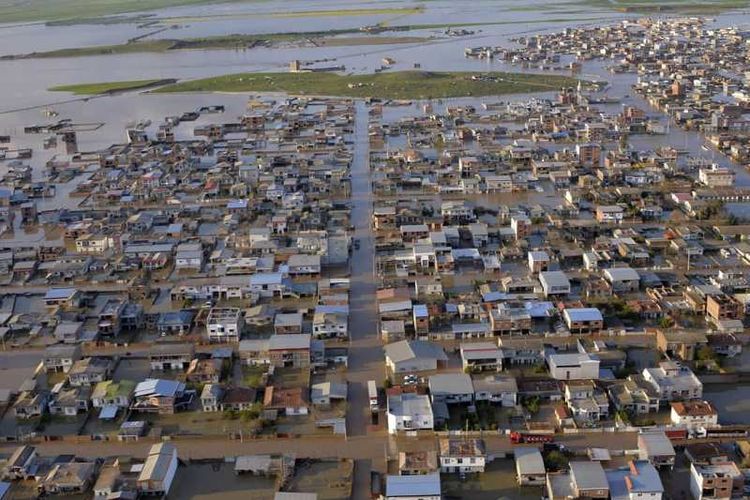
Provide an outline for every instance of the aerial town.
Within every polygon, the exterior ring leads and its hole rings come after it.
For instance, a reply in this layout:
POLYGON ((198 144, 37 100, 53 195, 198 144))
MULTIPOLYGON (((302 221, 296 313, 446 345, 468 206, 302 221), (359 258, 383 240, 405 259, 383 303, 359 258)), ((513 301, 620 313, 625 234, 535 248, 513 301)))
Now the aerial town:
POLYGON ((721 500, 750 498, 750 28, 746 1, 673 1, 653 10, 628 0, 618 9, 583 0, 598 15, 537 24, 526 15, 551 16, 542 4, 504 12, 514 21, 482 21, 470 8, 461 22, 434 24, 458 7, 444 0, 381 10, 359 0, 343 11, 337 2, 232 3, 219 15, 201 1, 153 0, 144 14, 124 0, 83 13, 73 0, 54 6, 33 0, 22 9, 0 2, 1 67, 9 74, 0 102, 0 499, 374 499, 721 500), (150 59, 153 80, 126 80, 113 68, 133 59, 150 59), (199 71, 204 58, 271 58, 269 63, 217 62, 247 72, 199 71), (40 82, 13 89, 15 73, 38 71, 40 82), (260 41, 223 34, 242 20, 260 41), (296 17, 309 20, 304 36, 288 24, 296 17), (99 34, 74 49, 79 29, 99 34), (247 20, 256 15, 275 26, 277 34, 247 20), (203 38, 158 38, 192 30, 203 38), (79 60, 97 67, 80 75, 79 60))

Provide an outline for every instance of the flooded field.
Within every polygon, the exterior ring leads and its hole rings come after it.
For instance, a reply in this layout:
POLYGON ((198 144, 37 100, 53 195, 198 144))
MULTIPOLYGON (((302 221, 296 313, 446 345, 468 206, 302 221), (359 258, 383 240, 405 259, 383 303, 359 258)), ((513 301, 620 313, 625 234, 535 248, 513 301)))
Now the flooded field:
POLYGON ((508 500, 512 499, 525 500, 539 499, 542 493, 542 489, 537 487, 519 487, 516 482, 514 461, 510 459, 498 459, 487 465, 483 475, 475 477, 470 476, 462 481, 457 474, 449 475, 443 475, 441 481, 445 498, 469 498, 477 500, 508 500))
POLYGON ((178 499, 207 500, 266 500, 273 499, 275 492, 275 482, 273 478, 254 477, 250 475, 235 476, 232 464, 207 464, 203 465, 193 465, 179 468, 175 480, 175 489, 170 493, 170 497, 178 499))

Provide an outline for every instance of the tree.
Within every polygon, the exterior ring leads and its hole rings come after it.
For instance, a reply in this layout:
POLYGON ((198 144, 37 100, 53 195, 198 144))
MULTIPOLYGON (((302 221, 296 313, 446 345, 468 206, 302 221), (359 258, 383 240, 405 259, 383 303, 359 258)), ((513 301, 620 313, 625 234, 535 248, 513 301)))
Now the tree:
POLYGON ((538 396, 533 396, 524 400, 523 405, 526 410, 533 415, 539 412, 540 408, 540 400, 538 396))
POLYGON ((630 424, 631 419, 630 415, 627 411, 623 410, 618 410, 616 414, 622 423, 627 425, 630 424))
POLYGON ((663 329, 665 329, 673 327, 675 323, 673 318, 670 316, 663 316, 659 321, 658 326, 663 329))
POLYGON ((544 461, 547 469, 554 471, 558 471, 567 467, 569 462, 568 458, 561 452, 556 450, 551 450, 546 456, 544 461))
POLYGON ((716 355, 712 348, 706 345, 698 349, 696 356, 697 360, 702 361, 708 361, 716 359, 716 355))

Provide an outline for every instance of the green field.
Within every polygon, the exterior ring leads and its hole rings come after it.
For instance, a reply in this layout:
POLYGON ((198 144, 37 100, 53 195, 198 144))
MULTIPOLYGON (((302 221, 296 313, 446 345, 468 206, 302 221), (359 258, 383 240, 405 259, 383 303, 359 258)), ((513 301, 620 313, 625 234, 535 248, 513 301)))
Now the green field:
POLYGON ((213 14, 198 16, 184 16, 159 18, 158 20, 161 24, 184 23, 203 22, 229 19, 234 20, 247 18, 251 19, 266 18, 295 18, 328 17, 368 16, 377 15, 392 15, 401 16, 421 13, 425 11, 423 6, 413 7, 373 8, 353 8, 288 11, 280 10, 276 12, 213 14))
POLYGON ((0 23, 10 23, 40 21, 56 21, 78 19, 90 19, 96 17, 127 13, 148 11, 172 7, 207 4, 232 3, 243 2, 252 0, 26 0, 22 1, 12 0, 0 0, 0 23))
POLYGON ((157 53, 175 50, 225 50, 244 49, 259 44, 263 44, 303 42, 312 39, 325 46, 329 41, 331 45, 370 45, 416 43, 428 41, 428 37, 396 37, 354 36, 343 39, 334 38, 335 36, 361 33, 357 28, 337 30, 288 33, 254 34, 245 35, 235 34, 198 38, 145 40, 120 44, 62 49, 24 54, 1 56, 0 60, 28 59, 33 58, 58 58, 129 54, 136 53, 157 53))
MULTIPOLYGON (((73 24, 79 21, 86 23, 95 22, 98 17, 105 22, 116 22, 113 16, 130 13, 146 12, 173 7, 197 5, 250 2, 259 0, 26 0, 22 1, 8 0, 0 0, 0 23, 9 23, 47 21, 52 23, 73 24)), ((383 15, 407 15, 421 12, 423 7, 410 7, 360 8, 322 9, 317 10, 289 11, 281 9, 277 12, 254 14, 251 17, 282 17, 289 18, 334 16, 383 15)), ((174 22, 194 22, 224 18, 243 18, 241 14, 214 15, 166 18, 165 21, 174 22)), ((145 16, 138 16, 126 21, 143 21, 145 16)))
POLYGON ((109 94, 128 91, 150 88, 160 85, 171 84, 176 80, 156 79, 154 80, 142 80, 81 84, 65 85, 52 87, 48 90, 59 92, 69 92, 78 95, 94 95, 109 94))
POLYGON ((577 80, 565 76, 493 72, 489 73, 404 71, 357 75, 341 75, 333 73, 256 73, 236 74, 184 82, 159 88, 155 92, 165 93, 172 92, 277 92, 293 94, 351 97, 371 97, 387 99, 418 99, 497 95, 558 90, 561 86, 575 85, 577 80), (477 81, 472 76, 481 77, 477 81))
POLYGON ((578 4, 599 7, 628 12, 637 12, 646 13, 657 12, 691 14, 715 14, 730 10, 744 8, 750 6, 750 0, 668 0, 664 1, 642 0, 579 0, 578 4))

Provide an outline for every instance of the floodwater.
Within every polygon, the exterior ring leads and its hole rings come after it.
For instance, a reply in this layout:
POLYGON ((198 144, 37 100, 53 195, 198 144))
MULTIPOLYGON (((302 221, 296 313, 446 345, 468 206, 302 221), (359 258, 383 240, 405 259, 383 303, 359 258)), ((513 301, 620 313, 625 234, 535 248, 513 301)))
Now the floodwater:
POLYGON ((732 385, 722 384, 720 385, 706 385, 704 388, 704 398, 712 403, 718 411, 719 415, 719 423, 724 424, 750 424, 750 384, 744 384, 732 385))
MULTIPOLYGON (((104 44, 115 44, 168 27, 150 37, 189 37, 260 33, 315 31, 366 27, 379 23, 389 26, 425 25, 422 30, 385 32, 382 36, 402 35, 432 37, 431 41, 407 44, 327 47, 291 44, 242 50, 200 50, 85 57, 0 61, 0 135, 10 135, 13 148, 32 147, 35 155, 28 163, 32 166, 34 180, 45 180, 44 164, 59 155, 58 150, 41 148, 45 135, 23 134, 23 126, 53 122, 65 118, 79 124, 92 124, 91 130, 78 133, 79 151, 91 151, 124 141, 125 124, 146 120, 159 124, 165 116, 180 114, 202 105, 223 104, 230 110, 221 118, 214 115, 202 116, 197 122, 176 128, 178 139, 191 138, 194 125, 234 119, 243 109, 247 95, 194 94, 190 95, 157 95, 137 92, 89 99, 46 90, 54 85, 108 81, 167 78, 190 79, 240 72, 285 71, 290 60, 313 61, 327 59, 329 64, 344 64, 347 72, 371 72, 381 66, 383 56, 395 59, 394 70, 413 69, 416 63, 426 70, 492 70, 535 71, 497 62, 463 57, 465 47, 487 45, 512 45, 511 38, 523 34, 556 31, 573 25, 610 23, 633 15, 601 9, 591 9, 566 0, 524 2, 523 7, 513 0, 482 0, 474 2, 453 2, 442 0, 423 3, 404 1, 382 2, 355 1, 346 4, 347 9, 409 8, 419 5, 425 8, 417 13, 401 12, 367 15, 324 15, 293 17, 288 14, 300 11, 334 11, 341 8, 340 1, 322 0, 313 4, 300 0, 277 2, 252 2, 174 8, 149 13, 164 24, 142 27, 137 24, 47 26, 43 23, 0 25, 0 55, 104 44), (447 36, 444 29, 425 26, 448 23, 495 23, 487 25, 466 27, 472 34, 458 37, 447 36), (41 110, 52 109, 60 114, 53 118, 42 115, 41 110)), ((750 186, 750 173, 722 155, 701 150, 704 141, 700 135, 672 127, 668 136, 632 136, 631 141, 636 148, 649 150, 668 143, 737 171, 737 186, 750 186)), ((626 104, 636 105, 658 115, 646 102, 630 90, 636 75, 608 73, 604 63, 594 62, 584 65, 583 78, 608 80, 610 95, 623 98, 621 103, 599 106, 606 113, 615 114, 626 104)), ((67 196, 88 174, 56 186, 59 195, 39 201, 40 211, 75 207, 84 200, 67 196)), ((716 16, 715 25, 747 24, 750 19, 745 11, 716 16)), ((556 205, 557 200, 533 193, 527 201, 556 205)), ((393 111, 404 115, 421 113, 418 102, 411 106, 393 111)), ((487 99, 451 99, 443 104, 478 103, 487 99)), ((524 100, 531 96, 515 95, 505 99, 524 100)), ((750 205, 741 204, 735 211, 748 210, 750 205)), ((6 169, 0 161, 0 175, 6 169)), ((550 98, 551 94, 534 95, 550 98)))
MULTIPOLYGON (((182 51, 71 58, 0 61, 3 77, 0 81, 0 111, 46 104, 65 99, 67 94, 51 93, 45 89, 55 85, 89 82, 161 78, 191 79, 245 71, 284 71, 291 59, 314 60, 333 58, 352 72, 370 72, 380 67, 382 58, 388 56, 397 60, 394 69, 410 69, 417 63, 427 70, 475 70, 499 67, 500 63, 491 63, 464 58, 463 49, 469 45, 498 45, 515 35, 561 29, 572 24, 590 23, 592 18, 605 21, 626 17, 621 13, 573 8, 569 2, 525 2, 522 9, 513 0, 489 0, 459 3, 440 0, 421 4, 405 1, 383 3, 362 1, 347 2, 346 9, 408 8, 423 4, 424 10, 415 14, 331 15, 296 17, 269 17, 274 12, 321 11, 341 9, 341 2, 331 0, 311 3, 298 0, 279 2, 254 2, 166 9, 155 14, 168 26, 177 25, 178 29, 168 29, 151 37, 181 38, 223 35, 355 29, 380 23, 390 26, 490 22, 499 24, 468 27, 475 34, 463 37, 446 37, 442 28, 387 32, 381 36, 404 35, 441 38, 428 43, 343 47, 299 47, 289 44, 278 47, 219 51, 182 51)), ((155 26, 139 28, 134 24, 48 26, 39 23, 20 25, 0 25, 0 55, 21 54, 54 49, 125 43, 128 39, 155 31, 155 26)))

